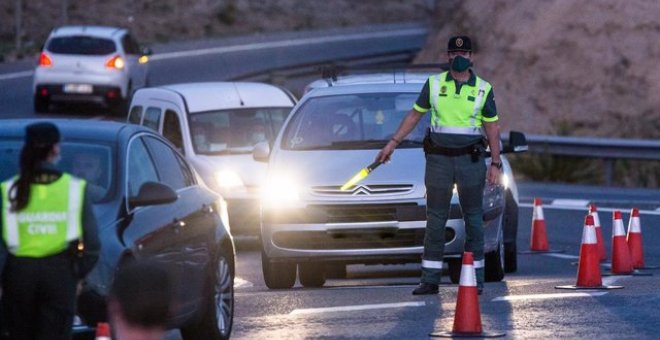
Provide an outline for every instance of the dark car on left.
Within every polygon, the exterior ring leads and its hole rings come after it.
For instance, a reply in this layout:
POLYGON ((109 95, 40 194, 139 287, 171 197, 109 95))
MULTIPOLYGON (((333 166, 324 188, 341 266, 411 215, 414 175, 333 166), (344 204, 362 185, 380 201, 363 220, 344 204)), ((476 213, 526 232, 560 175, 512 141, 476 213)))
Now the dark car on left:
MULTIPOLYGON (((88 181, 102 246, 98 263, 83 283, 83 288, 78 300, 78 315, 84 324, 91 325, 107 320, 105 300, 116 270, 131 262, 146 260, 159 263, 167 270, 175 286, 169 328, 180 328, 183 339, 228 339, 233 325, 234 297, 235 249, 227 220, 226 204, 222 198, 209 189, 177 150, 167 141, 156 133, 140 126, 103 121, 61 119, 49 121, 57 125, 63 137, 61 143, 61 159, 57 164, 58 168, 88 181)), ((18 174, 18 163, 26 126, 38 120, 3 120, 0 129, 0 182, 18 174)))

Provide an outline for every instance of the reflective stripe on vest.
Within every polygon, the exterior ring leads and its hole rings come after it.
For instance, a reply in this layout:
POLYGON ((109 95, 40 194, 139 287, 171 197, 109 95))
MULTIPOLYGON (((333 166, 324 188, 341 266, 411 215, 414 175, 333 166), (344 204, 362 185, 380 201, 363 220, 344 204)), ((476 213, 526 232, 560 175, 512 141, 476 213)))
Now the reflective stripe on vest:
POLYGON ((30 200, 25 208, 18 212, 10 212, 9 191, 16 178, 2 183, 3 221, 3 237, 10 253, 20 257, 45 257, 59 253, 65 250, 70 242, 82 238, 82 209, 84 192, 86 183, 67 174, 63 174, 57 181, 47 184, 31 184, 30 189, 30 200))
POLYGON ((487 98, 487 94, 491 89, 491 85, 476 75, 476 81, 474 87, 466 83, 462 85, 460 93, 456 95, 456 85, 455 81, 445 81, 448 72, 440 73, 429 77, 429 90, 431 109, 431 131, 437 133, 475 135, 481 135, 482 118, 481 114, 487 98))

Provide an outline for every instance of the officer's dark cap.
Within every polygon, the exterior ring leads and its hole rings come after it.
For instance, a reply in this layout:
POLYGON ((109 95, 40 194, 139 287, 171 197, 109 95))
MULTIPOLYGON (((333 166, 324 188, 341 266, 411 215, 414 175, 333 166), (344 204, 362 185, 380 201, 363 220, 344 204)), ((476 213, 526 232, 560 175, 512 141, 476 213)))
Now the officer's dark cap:
POLYGON ((454 36, 449 39, 448 44, 447 52, 461 51, 472 52, 472 46, 471 39, 467 36, 454 36))
POLYGON ((26 135, 25 140, 26 144, 37 146, 47 146, 57 144, 60 140, 60 134, 58 128, 53 124, 48 122, 32 123, 26 127, 26 135))

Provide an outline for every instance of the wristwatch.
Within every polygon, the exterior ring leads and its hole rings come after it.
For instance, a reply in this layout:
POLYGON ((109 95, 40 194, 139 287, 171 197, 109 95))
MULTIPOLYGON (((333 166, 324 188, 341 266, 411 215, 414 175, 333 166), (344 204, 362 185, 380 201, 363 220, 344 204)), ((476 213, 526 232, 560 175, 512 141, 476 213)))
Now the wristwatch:
POLYGON ((503 167, 502 162, 498 162, 492 161, 490 164, 490 165, 495 167, 499 169, 500 171, 502 168, 503 167))

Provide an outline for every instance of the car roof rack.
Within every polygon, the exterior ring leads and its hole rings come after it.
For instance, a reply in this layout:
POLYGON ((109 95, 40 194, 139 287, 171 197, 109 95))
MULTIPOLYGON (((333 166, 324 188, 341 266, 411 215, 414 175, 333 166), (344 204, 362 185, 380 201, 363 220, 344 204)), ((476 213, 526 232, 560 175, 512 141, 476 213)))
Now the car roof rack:
POLYGON ((343 76, 357 74, 372 73, 376 72, 396 74, 398 72, 403 73, 404 77, 408 71, 416 70, 445 71, 449 69, 449 63, 439 63, 437 64, 390 64, 368 65, 353 66, 333 64, 325 65, 320 67, 321 75, 322 78, 327 80, 329 85, 332 86, 331 82, 338 80, 339 76, 343 76))

